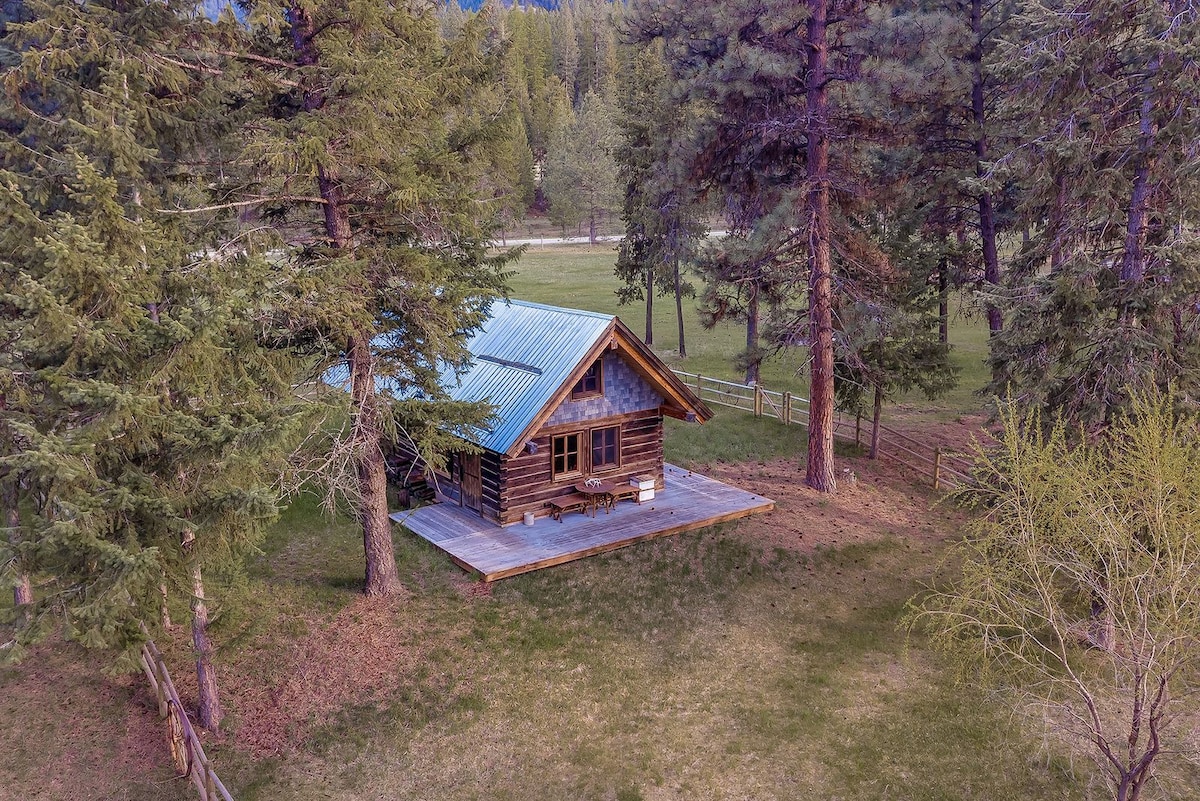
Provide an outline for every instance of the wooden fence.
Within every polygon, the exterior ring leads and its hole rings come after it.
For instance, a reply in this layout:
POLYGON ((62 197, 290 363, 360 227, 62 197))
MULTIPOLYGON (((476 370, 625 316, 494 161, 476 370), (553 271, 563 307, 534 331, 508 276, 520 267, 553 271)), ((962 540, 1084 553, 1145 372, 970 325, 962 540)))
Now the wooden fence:
POLYGON ((197 790, 201 801, 234 801, 220 780, 204 752, 201 742, 185 711, 161 654, 152 641, 147 641, 143 647, 141 657, 141 665, 156 695, 160 717, 166 719, 168 726, 168 740, 175 766, 180 777, 189 777, 197 790))
MULTIPOLYGON (((768 390, 760 385, 746 385, 677 370, 672 371, 706 403, 747 411, 757 416, 771 415, 785 425, 797 424, 807 426, 809 421, 809 400, 791 393, 768 390)), ((970 465, 968 461, 942 452, 941 448, 881 425, 879 440, 879 454, 910 466, 922 466, 928 471, 935 489, 950 488, 970 481, 970 465)), ((870 437, 870 421, 864 421, 861 415, 851 416, 838 411, 834 415, 833 437, 860 446, 864 437, 870 437)))

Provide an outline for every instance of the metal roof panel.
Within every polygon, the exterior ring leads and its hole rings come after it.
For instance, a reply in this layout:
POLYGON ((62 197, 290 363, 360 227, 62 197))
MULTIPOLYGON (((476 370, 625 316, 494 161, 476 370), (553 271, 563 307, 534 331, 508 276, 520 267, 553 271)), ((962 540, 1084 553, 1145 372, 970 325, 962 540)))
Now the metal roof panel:
MULTIPOLYGON (((476 443, 486 449, 501 453, 508 452, 555 396, 596 343, 614 328, 615 316, 588 311, 556 307, 523 301, 512 300, 493 303, 490 318, 468 342, 467 347, 473 358, 470 366, 459 375, 447 374, 444 386, 451 399, 468 402, 487 401, 494 407, 495 416, 490 429, 476 431, 476 443)), ((349 377, 345 364, 329 370, 323 378, 328 383, 345 387, 349 377)), ((377 388, 396 393, 396 384, 382 377, 377 379, 377 388)))
POLYGON ((503 453, 511 449, 516 440, 568 379, 586 353, 612 327, 613 316, 593 312, 555 307, 521 301, 495 303, 490 318, 466 346, 476 359, 456 384, 446 387, 451 396, 459 400, 489 400, 496 409, 496 419, 490 432, 480 432, 478 444, 490 450, 503 453))

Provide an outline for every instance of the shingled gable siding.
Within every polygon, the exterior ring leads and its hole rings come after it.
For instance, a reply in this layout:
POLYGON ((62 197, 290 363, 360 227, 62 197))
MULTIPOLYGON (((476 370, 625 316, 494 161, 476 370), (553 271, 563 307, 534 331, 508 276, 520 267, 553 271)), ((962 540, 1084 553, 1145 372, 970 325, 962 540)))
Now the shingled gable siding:
POLYGON ((603 356, 602 372, 603 394, 576 400, 566 399, 545 423, 546 428, 564 424, 591 421, 613 416, 659 408, 663 401, 662 397, 617 354, 610 352, 603 356))
MULTIPOLYGON (((562 403, 532 441, 536 446, 536 454, 525 450, 515 457, 503 461, 500 480, 500 523, 518 522, 527 511, 539 516, 548 514, 547 500, 572 493, 576 478, 554 482, 551 471, 551 441, 553 435, 573 431, 586 433, 589 429, 614 425, 621 425, 621 464, 618 469, 602 473, 606 480, 624 483, 634 476, 653 476, 661 489, 663 472, 661 396, 616 354, 608 353, 603 358, 603 396, 595 396, 575 401, 568 398, 562 403)), ((582 458, 589 464, 586 444, 582 458)))

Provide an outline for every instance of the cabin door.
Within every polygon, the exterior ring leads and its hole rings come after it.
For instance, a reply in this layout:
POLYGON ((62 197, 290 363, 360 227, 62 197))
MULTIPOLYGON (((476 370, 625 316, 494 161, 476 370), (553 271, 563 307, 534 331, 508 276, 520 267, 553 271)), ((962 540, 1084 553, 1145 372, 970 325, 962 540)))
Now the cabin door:
POLYGON ((468 455, 464 454, 460 456, 462 469, 461 498, 462 506, 477 511, 481 511, 482 488, 481 469, 481 459, 479 454, 468 455))

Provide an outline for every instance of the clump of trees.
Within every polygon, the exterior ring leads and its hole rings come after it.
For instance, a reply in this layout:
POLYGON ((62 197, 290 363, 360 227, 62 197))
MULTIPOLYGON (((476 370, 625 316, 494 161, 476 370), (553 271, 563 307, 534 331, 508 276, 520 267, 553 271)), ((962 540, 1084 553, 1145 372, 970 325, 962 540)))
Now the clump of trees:
POLYGON ((8 657, 58 625, 84 645, 110 651, 126 665, 148 632, 169 627, 172 606, 188 605, 200 695, 200 723, 215 729, 222 718, 209 624, 213 571, 234 572, 305 473, 297 465, 320 465, 314 481, 339 491, 363 525, 366 593, 391 594, 400 590, 386 505, 383 441, 403 429, 430 455, 452 431, 486 418, 485 406, 439 402, 441 366, 463 363, 465 337, 485 319, 488 303, 502 291, 505 255, 487 255, 493 217, 477 205, 482 169, 500 158, 503 95, 494 89, 497 61, 486 20, 479 17, 444 39, 433 11, 388 4, 245 3, 243 20, 202 17, 193 2, 63 4, 30 0, 5 28, 0 156, 0 489, 6 534, 0 548, 3 581, 13 588, 15 638, 3 647, 8 657), (349 391, 304 398, 295 390, 341 370, 349 391), (322 421, 346 421, 345 431, 306 441, 327 447, 315 453, 297 451, 322 421), (418 407, 398 399, 418 391, 433 402, 418 407))
POLYGON ((978 485, 957 493, 977 513, 968 538, 953 548, 946 564, 960 566, 961 575, 915 602, 912 619, 969 670, 982 668, 1020 697, 1038 721, 1044 719, 1089 753, 1119 801, 1136 801, 1155 777, 1158 758, 1171 754, 1194 754, 1189 721, 1194 711, 1190 699, 1200 673, 1200 434, 1193 416, 1176 413, 1172 396, 1134 396, 1129 412, 1115 416, 1112 426, 1088 446, 1074 447, 1062 422, 1046 431, 1035 414, 1022 416, 1013 404, 1006 406, 1004 435, 996 451, 979 450, 976 466, 978 485))
POLYGON ((1200 360, 1196 336, 1200 287, 1200 195, 1194 190, 1200 153, 1197 149, 1200 15, 1194 3, 1178 0, 1162 3, 1095 2, 1080 15, 1057 7, 1022 6, 1008 24, 1015 32, 995 58, 1009 117, 1023 114, 1019 140, 996 161, 995 169, 1021 174, 1016 207, 1030 235, 1011 265, 1009 280, 996 298, 1010 324, 993 342, 994 392, 1003 394, 1008 386, 1023 405, 1039 407, 1094 431, 1128 407, 1131 394, 1173 384, 1182 397, 1195 398, 1200 360))

